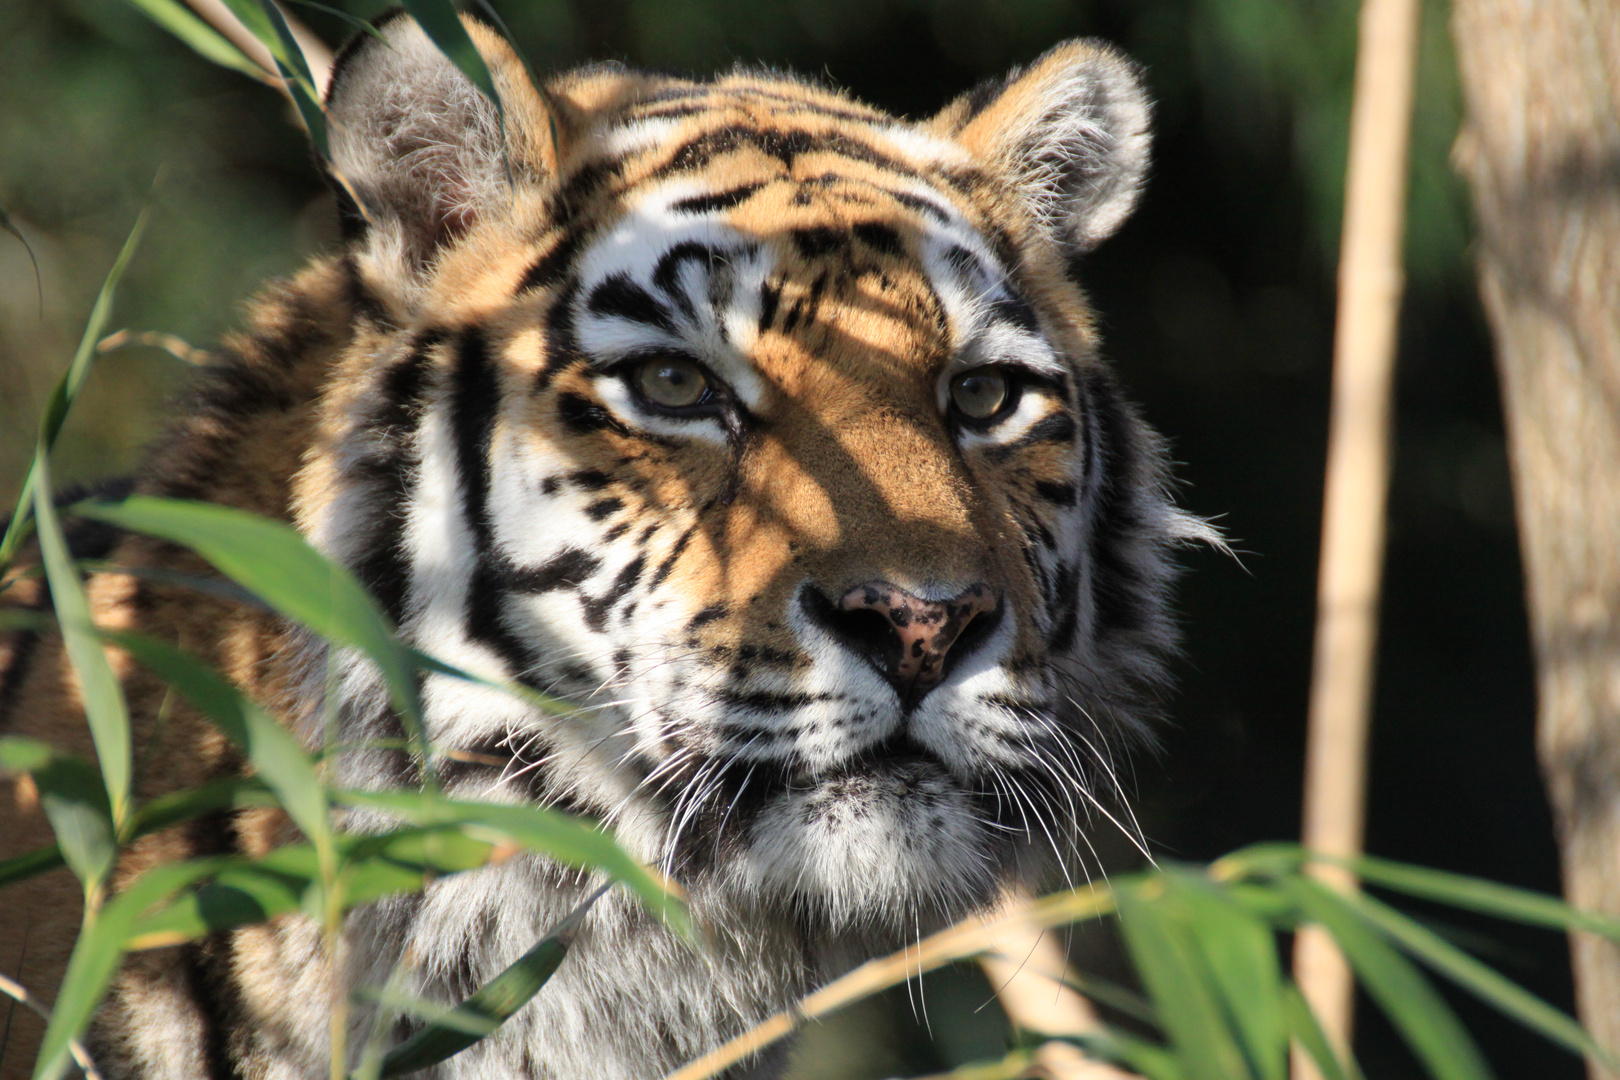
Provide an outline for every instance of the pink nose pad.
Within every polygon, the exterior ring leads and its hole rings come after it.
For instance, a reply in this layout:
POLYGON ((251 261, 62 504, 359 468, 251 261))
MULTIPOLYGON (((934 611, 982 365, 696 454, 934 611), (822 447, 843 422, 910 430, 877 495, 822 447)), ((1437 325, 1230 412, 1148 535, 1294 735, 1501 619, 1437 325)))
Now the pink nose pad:
POLYGON ((974 617, 995 611, 999 602, 988 585, 976 583, 949 601, 926 601, 891 583, 878 581, 855 586, 837 604, 842 611, 869 610, 886 616, 900 640, 898 667, 888 675, 894 686, 918 696, 937 685, 943 676, 945 656, 974 617))

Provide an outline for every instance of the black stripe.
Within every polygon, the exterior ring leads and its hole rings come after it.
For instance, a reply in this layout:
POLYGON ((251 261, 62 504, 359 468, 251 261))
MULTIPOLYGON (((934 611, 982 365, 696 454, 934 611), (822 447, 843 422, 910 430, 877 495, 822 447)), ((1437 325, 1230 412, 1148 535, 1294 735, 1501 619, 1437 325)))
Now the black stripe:
POLYGON ((361 423, 364 430, 383 445, 380 454, 358 464, 356 474, 371 481, 371 519, 365 527, 368 537, 366 552, 353 569, 363 585, 377 599, 396 626, 403 620, 409 579, 410 562, 405 540, 405 508, 409 501, 413 476, 420 458, 416 441, 431 373, 429 353, 444 337, 443 331, 427 331, 403 360, 397 363, 381 378, 381 403, 361 423))
POLYGON ((641 286, 624 273, 615 273, 593 288, 587 300, 587 308, 598 315, 621 318, 654 326, 669 332, 675 331, 670 311, 641 286))
POLYGON ((1019 296, 1008 296, 994 301, 990 306, 993 315, 1012 323, 1020 329, 1032 333, 1038 329, 1038 319, 1033 307, 1027 299, 1019 296))
POLYGON ((719 193, 691 197, 677 201, 669 207, 674 213, 699 215, 732 208, 745 201, 766 185, 759 183, 750 183, 719 193))
POLYGON ((601 405, 577 394, 566 392, 557 396, 557 408, 559 419, 568 430, 577 434, 588 434, 603 430, 610 430, 620 434, 629 434, 628 429, 601 405))
POLYGON ((798 155, 820 152, 829 153, 869 163, 901 176, 912 177, 917 174, 910 167, 864 143, 839 133, 818 134, 805 131, 785 131, 734 124, 704 132, 677 148, 664 166, 655 171, 649 180, 661 179, 671 173, 704 168, 715 158, 748 146, 777 159, 790 169, 798 155))
POLYGON ((669 575, 675 563, 699 526, 695 523, 682 532, 673 545, 671 550, 657 567, 649 585, 650 589, 657 588, 669 575))
POLYGON ((526 272, 521 280, 517 290, 519 294, 532 290, 552 287, 560 283, 572 267, 572 261, 582 241, 582 235, 579 231, 569 230, 564 232, 543 255, 539 256, 526 272))
POLYGON ((598 522, 624 508, 625 503, 621 498, 611 496, 593 502, 585 508, 585 514, 592 522, 598 522))
POLYGON ((943 224, 949 222, 951 217, 948 211, 933 201, 908 192, 891 191, 885 190, 890 196, 902 205, 916 212, 922 213, 943 224))
POLYGON ((569 283, 556 296, 546 312, 546 354, 544 362, 532 385, 533 393, 543 393, 559 373, 580 360, 575 333, 573 302, 580 287, 578 279, 570 279, 569 283))
POLYGON ((794 229, 791 235, 801 256, 808 259, 824 256, 847 248, 850 243, 850 233, 826 227, 794 229))
POLYGON ((1043 500, 1060 506, 1069 507, 1076 505, 1077 499, 1077 491, 1074 482, 1058 482, 1046 480, 1036 481, 1035 488, 1036 492, 1043 500))
POLYGON ((773 286, 768 282, 761 287, 761 309, 758 326, 758 332, 762 334, 769 330, 775 318, 781 295, 781 284, 773 286))
POLYGON ((1096 623, 1100 631, 1142 629, 1147 608, 1143 594, 1148 585, 1141 571, 1129 557, 1129 550, 1136 545, 1143 530, 1136 500, 1129 486, 1137 464, 1130 431, 1131 418, 1113 386, 1099 377, 1091 381, 1092 423, 1096 432, 1098 475, 1090 493, 1093 571, 1092 585, 1096 623))
POLYGON ((520 677, 532 667, 535 659, 531 650, 504 625, 503 580, 511 574, 494 545, 492 523, 488 509, 490 443, 500 404, 500 381, 482 331, 474 327, 463 331, 457 344, 452 421, 465 521, 474 539, 474 566, 468 590, 464 629, 471 639, 492 647, 511 667, 513 674, 520 677))
POLYGON ((877 222, 865 222, 853 226, 852 232, 864 244, 885 255, 898 256, 903 253, 903 247, 899 233, 893 227, 877 222))
POLYGON ((680 287, 679 276, 682 264, 689 262, 702 264, 712 273, 715 267, 725 264, 728 260, 728 253, 721 249, 688 240, 675 245, 666 251, 657 261, 652 277, 653 284, 674 302, 690 320, 696 320, 696 310, 690 299, 680 287))
POLYGON ((509 567, 506 578, 508 585, 514 590, 532 594, 538 594, 581 585, 600 567, 600 559, 582 549, 572 548, 559 553, 537 567, 509 567))

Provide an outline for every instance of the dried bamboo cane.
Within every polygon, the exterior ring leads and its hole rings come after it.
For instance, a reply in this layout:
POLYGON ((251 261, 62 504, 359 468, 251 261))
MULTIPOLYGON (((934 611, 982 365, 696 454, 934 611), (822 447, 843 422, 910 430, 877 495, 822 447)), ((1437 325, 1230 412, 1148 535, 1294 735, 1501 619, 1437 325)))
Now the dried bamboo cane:
MULTIPOLYGON (((1418 0, 1364 0, 1360 16, 1339 276, 1330 431, 1306 769, 1303 838, 1307 847, 1336 856, 1358 855, 1362 846, 1367 737, 1385 533, 1393 366, 1403 277, 1401 266, 1409 137, 1419 20, 1418 0)), ((1348 1051, 1354 986, 1347 964, 1324 930, 1310 926, 1297 936, 1293 971, 1336 1048, 1348 1051)), ((1318 876, 1334 887, 1353 888, 1356 883, 1346 871, 1316 864, 1318 876)), ((1296 1046, 1294 1076, 1318 1078, 1316 1068, 1296 1046)))

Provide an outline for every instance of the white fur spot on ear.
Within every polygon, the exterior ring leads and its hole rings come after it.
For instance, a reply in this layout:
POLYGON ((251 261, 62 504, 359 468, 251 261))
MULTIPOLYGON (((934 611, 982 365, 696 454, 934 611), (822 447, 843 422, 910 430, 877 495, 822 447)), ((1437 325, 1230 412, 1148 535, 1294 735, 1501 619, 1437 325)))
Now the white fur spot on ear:
POLYGON ((500 197, 504 174, 499 118, 493 106, 443 55, 414 21, 398 18, 384 27, 385 43, 366 38, 337 70, 328 100, 333 165, 363 202, 374 232, 371 244, 380 250, 392 244, 409 264, 407 271, 422 268, 445 241, 467 230, 487 205, 500 197))

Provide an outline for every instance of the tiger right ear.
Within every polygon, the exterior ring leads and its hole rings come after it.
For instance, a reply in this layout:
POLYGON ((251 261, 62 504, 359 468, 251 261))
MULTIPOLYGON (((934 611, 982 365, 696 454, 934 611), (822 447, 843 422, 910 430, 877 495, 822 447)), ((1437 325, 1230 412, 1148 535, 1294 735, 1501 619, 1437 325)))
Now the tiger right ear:
POLYGON ((545 101, 531 84, 521 61, 498 34, 472 18, 462 20, 491 72, 505 112, 505 146, 500 118, 493 104, 443 54, 414 20, 399 12, 378 23, 379 35, 359 34, 338 56, 326 100, 329 140, 346 236, 365 236, 366 247, 379 256, 398 261, 409 277, 429 266, 440 249, 510 197, 509 182, 533 182, 556 169, 555 148, 543 136, 555 130, 545 101))
POLYGON ((1117 230, 1134 208, 1149 167, 1151 107, 1138 66, 1103 42, 1076 39, 1056 46, 1027 67, 961 96, 929 122, 933 132, 955 140, 977 157, 1002 166, 1011 175, 1036 223, 1066 252, 1085 254, 1117 230))

